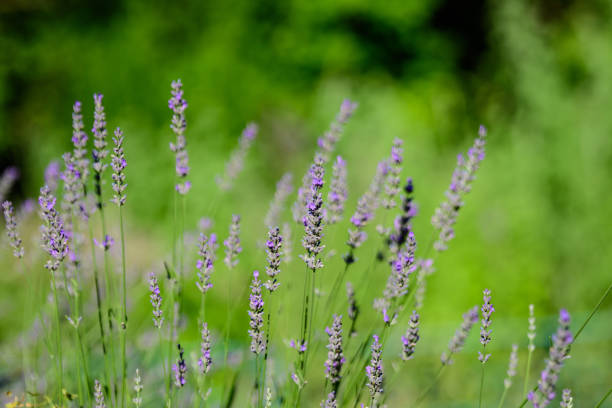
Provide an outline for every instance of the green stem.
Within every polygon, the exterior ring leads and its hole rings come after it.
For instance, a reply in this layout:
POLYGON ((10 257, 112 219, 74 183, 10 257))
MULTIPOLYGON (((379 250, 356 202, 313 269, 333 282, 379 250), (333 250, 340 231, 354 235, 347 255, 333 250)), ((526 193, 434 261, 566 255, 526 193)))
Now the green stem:
POLYGON ((121 245, 122 267, 122 284, 123 300, 122 307, 121 337, 121 351, 122 373, 121 400, 121 407, 126 407, 127 382, 127 370, 126 347, 127 325, 128 320, 127 311, 127 282, 125 240, 123 216, 122 206, 119 206, 120 229, 121 245))
POLYGON ((528 389, 528 385, 530 373, 533 350, 532 348, 529 348, 527 359, 525 377, 523 391, 523 395, 527 395, 528 389))
POLYGON ((501 397, 500 401, 498 405, 498 408, 502 408, 508 389, 507 387, 504 387, 504 390, 501 397))
POLYGON ((595 407, 596 408, 600 408, 606 400, 612 393, 612 389, 611 387, 608 391, 599 402, 595 407))
POLYGON ((434 379, 430 384, 421 394, 417 399, 414 404, 414 407, 416 408, 421 404, 424 399, 437 383, 441 377, 444 371, 444 369, 447 365, 446 364, 442 364, 439 369, 434 378, 434 379))
MULTIPOLYGON (((482 398, 484 385, 485 371, 485 364, 484 362, 480 364, 482 365, 481 376, 480 388, 479 397, 479 408, 483 407, 482 406, 482 398)), ((483 345, 483 353, 484 355, 484 350, 485 348, 483 345)))
POLYGON ((55 307, 55 313, 56 335, 55 337, 57 358, 56 365, 56 373, 58 381, 58 397, 62 407, 63 405, 63 364, 62 359, 61 338, 61 334, 59 312, 59 303, 57 293, 56 281, 55 276, 55 271, 51 270, 51 281, 52 291, 55 307))

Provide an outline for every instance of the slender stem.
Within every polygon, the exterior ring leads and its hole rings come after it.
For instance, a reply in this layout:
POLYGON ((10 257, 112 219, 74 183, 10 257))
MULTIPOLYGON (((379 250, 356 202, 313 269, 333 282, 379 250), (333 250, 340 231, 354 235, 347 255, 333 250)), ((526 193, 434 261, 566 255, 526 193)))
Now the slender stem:
POLYGON ((121 337, 121 351, 122 371, 121 402, 121 407, 126 407, 127 383, 127 370, 126 347, 127 325, 128 320, 127 311, 127 282, 125 240, 123 216, 122 206, 119 206, 120 230, 122 262, 122 284, 123 300, 122 307, 121 337))
POLYGON ((527 359, 525 376, 523 390, 523 395, 527 395, 528 389, 528 385, 530 373, 533 350, 532 348, 529 348, 527 359))
MULTIPOLYGON (((480 388, 479 397, 479 408, 482 407, 482 398, 484 385, 485 371, 485 364, 484 362, 480 364, 482 365, 481 376, 480 388)), ((483 347, 483 355, 484 353, 484 345, 483 347)))
POLYGON ((91 407, 91 391, 90 393, 91 378, 89 374, 89 368, 87 362, 86 353, 83 344, 83 342, 79 327, 76 327, 76 333, 78 342, 80 350, 81 359, 82 359, 87 388, 87 393, 86 391, 88 403, 91 407))
POLYGON ((606 400, 612 393, 612 389, 611 387, 608 391, 599 402, 595 407, 596 408, 600 408, 606 400))
POLYGON ((498 405, 498 408, 502 408, 508 389, 509 388, 505 387, 504 388, 500 401, 498 405))
POLYGON ((441 377, 444 371, 444 369, 447 365, 446 364, 442 364, 438 370, 435 376, 433 381, 430 384, 421 394, 417 399, 414 404, 414 407, 416 408, 421 404, 424 399, 437 383, 441 377))
POLYGON ((63 406, 63 364, 62 360, 61 337, 61 332, 59 314, 59 303, 57 293, 56 281, 55 276, 55 271, 51 270, 51 281, 52 291, 55 307, 55 313, 56 335, 55 337, 57 358, 56 365, 56 372, 58 383, 58 393, 59 401, 61 401, 61 406, 63 406))

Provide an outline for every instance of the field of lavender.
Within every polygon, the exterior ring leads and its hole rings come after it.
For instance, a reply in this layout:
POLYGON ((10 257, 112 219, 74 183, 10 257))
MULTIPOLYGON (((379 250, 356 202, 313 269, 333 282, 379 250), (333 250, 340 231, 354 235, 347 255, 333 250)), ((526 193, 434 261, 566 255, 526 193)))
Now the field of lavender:
POLYGON ((611 5, 597 2, 570 2, 563 6, 544 0, 470 1, 467 8, 449 0, 374 3, 359 0, 328 2, 307 0, 238 2, 183 0, 176 7, 137 0, 82 3, 25 1, 0 3, 0 165, 0 264, 0 405, 8 407, 485 407, 612 407, 611 256, 612 117, 608 114, 612 84, 611 5))

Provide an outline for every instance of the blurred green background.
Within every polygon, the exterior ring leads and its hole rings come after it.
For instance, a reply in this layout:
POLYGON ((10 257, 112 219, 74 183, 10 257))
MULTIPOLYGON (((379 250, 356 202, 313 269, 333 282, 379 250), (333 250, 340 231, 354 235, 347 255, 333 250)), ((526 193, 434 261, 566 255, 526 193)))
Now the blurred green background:
MULTIPOLYGON (((172 215, 173 157, 167 145, 173 139, 167 102, 171 80, 181 77, 189 105, 187 135, 193 188, 189 196, 187 225, 194 230, 213 200, 221 200, 214 228, 224 239, 232 212, 243 215, 244 268, 262 267, 264 259, 256 243, 264 238, 263 218, 279 177, 290 170, 298 184, 312 157, 317 137, 326 129, 345 96, 360 103, 336 151, 348 161, 350 192, 347 212, 353 212, 358 197, 366 188, 378 161, 387 154, 393 137, 404 138, 406 157, 403 177, 413 176, 420 213, 414 228, 424 245, 430 233, 429 220, 450 179, 457 153, 467 150, 481 122, 489 128, 487 156, 457 225, 457 236, 448 252, 437 260, 437 272, 430 280, 424 312, 423 353, 431 358, 409 374, 406 391, 412 393, 426 380, 410 378, 431 367, 460 319, 459 313, 480 301, 483 286, 493 291, 499 333, 492 347, 501 354, 491 363, 499 373, 498 391, 511 342, 525 343, 527 304, 534 303, 541 319, 540 353, 543 357, 557 309, 568 307, 578 326, 610 281, 612 254, 612 53, 612 5, 606 1, 539 0, 535 1, 323 1, 317 0, 265 1, 89 1, 3 0, 0 7, 0 169, 15 164, 22 174, 11 197, 17 201, 36 195, 47 163, 70 149, 72 102, 83 100, 86 128, 91 128, 92 93, 103 92, 109 127, 122 126, 126 140, 129 229, 133 247, 129 260, 134 269, 134 286, 168 249, 172 215), (233 192, 221 197, 214 182, 245 124, 251 120, 260 124, 260 133, 233 192)), ((609 300, 575 347, 561 381, 574 389, 579 405, 591 405, 612 383, 612 333, 606 324, 612 317, 609 300)), ((442 406, 469 406, 477 381, 466 381, 459 368, 447 377, 430 402, 442 406)), ((2 352, 8 350, 11 307, 17 296, 6 292, 0 302, 2 352)), ((4 287, 19 287, 19 279, 4 270, 4 287)), ((342 231, 335 234, 333 243, 344 252, 342 231)), ((465 355, 465 368, 476 374, 471 355, 465 355)), ((293 228, 297 251, 301 231, 293 228)), ((236 337, 244 342, 244 333, 236 328, 236 337)), ((143 322, 150 310, 142 307, 143 322)))

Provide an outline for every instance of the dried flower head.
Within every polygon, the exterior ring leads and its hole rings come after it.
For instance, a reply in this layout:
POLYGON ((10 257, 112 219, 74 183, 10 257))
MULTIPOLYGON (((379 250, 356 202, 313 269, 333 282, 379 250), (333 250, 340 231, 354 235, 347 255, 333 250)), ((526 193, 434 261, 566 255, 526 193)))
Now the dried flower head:
POLYGON ((134 380, 134 389, 135 395, 132 401, 137 408, 139 408, 142 404, 142 398, 141 394, 143 389, 142 381, 138 367, 136 370, 136 374, 134 380))
POLYGON ((527 336, 529 342, 528 349, 531 353, 535 350, 535 346, 534 342, 536 335, 536 321, 534 311, 534 305, 530 303, 529 307, 528 330, 527 336))

